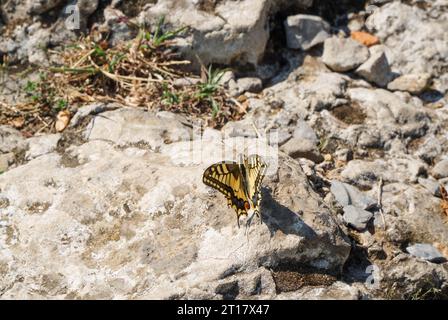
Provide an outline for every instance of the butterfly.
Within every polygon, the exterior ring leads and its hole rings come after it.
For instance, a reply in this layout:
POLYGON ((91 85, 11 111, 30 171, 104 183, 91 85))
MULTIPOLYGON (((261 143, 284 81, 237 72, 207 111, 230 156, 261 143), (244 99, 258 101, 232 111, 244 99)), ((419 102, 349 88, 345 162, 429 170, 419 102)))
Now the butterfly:
POLYGON ((240 156, 239 163, 226 161, 214 164, 207 168, 203 175, 203 183, 221 192, 227 198, 228 206, 233 207, 236 212, 237 216, 238 227, 240 227, 240 217, 244 215, 248 216, 246 227, 249 227, 251 221, 254 215, 260 217, 261 189, 261 184, 267 168, 267 165, 260 156, 254 154, 248 157, 244 156, 240 156))

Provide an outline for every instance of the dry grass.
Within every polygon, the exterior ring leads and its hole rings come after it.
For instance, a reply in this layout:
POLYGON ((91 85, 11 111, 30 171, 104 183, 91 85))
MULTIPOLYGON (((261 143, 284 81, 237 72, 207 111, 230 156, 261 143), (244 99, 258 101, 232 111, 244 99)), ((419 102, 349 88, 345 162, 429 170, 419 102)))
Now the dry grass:
POLYGON ((26 128, 30 135, 44 131, 54 131, 54 124, 58 113, 66 109, 75 110, 80 106, 94 102, 117 102, 127 106, 143 108, 150 110, 164 110, 181 113, 205 120, 209 126, 220 128, 228 121, 240 119, 245 112, 245 108, 229 96, 219 83, 224 71, 204 68, 201 76, 186 72, 186 66, 191 62, 180 59, 171 39, 184 30, 163 31, 162 21, 152 33, 143 29, 140 30, 137 37, 131 41, 111 47, 101 34, 94 34, 81 38, 77 42, 60 51, 49 52, 58 57, 59 65, 40 70, 40 81, 29 82, 24 89, 29 97, 29 102, 12 106, 0 101, 3 111, 0 115, 0 124, 10 124, 20 129, 26 128))

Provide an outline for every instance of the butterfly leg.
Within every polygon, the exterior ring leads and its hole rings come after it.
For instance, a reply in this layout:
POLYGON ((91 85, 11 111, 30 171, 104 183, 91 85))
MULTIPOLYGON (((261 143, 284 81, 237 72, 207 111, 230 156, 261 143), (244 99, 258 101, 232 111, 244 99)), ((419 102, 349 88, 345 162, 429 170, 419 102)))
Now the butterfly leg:
POLYGON ((261 214, 258 212, 257 211, 257 215, 259 219, 259 223, 260 225, 264 223, 263 222, 261 214))
POLYGON ((255 214, 251 214, 253 215, 250 217, 249 216, 246 222, 246 230, 250 227, 253 217, 254 219, 255 214))

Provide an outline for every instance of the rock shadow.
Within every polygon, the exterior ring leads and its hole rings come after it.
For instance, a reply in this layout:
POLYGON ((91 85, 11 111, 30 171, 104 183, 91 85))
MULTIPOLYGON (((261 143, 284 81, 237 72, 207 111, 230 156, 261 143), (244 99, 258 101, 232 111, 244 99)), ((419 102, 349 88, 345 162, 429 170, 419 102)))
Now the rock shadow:
POLYGON ((309 239, 317 238, 316 232, 301 219, 298 214, 274 200, 268 188, 263 188, 261 189, 263 200, 261 206, 261 221, 266 224, 271 234, 271 238, 278 231, 280 231, 287 235, 292 234, 309 239))
POLYGON ((362 247, 355 244, 352 244, 351 252, 348 258, 343 267, 341 280, 349 284, 359 282, 366 283, 372 280, 375 280, 375 276, 377 271, 374 266, 371 260, 369 259, 367 249, 362 247))
MULTIPOLYGON (((361 12, 365 11, 367 0, 352 1, 348 0, 340 1, 315 0, 309 8, 305 8, 297 6, 297 2, 290 1, 290 5, 278 12, 272 15, 269 22, 270 30, 270 37, 266 48, 265 53, 260 65, 276 66, 277 69, 275 74, 263 80, 264 87, 270 87, 284 81, 289 78, 290 74, 303 65, 306 56, 319 57, 323 54, 323 44, 319 44, 305 51, 292 49, 287 48, 286 34, 284 28, 284 22, 288 16, 299 14, 308 14, 321 17, 331 25, 331 33, 337 33, 336 30, 341 30, 347 35, 351 34, 348 27, 350 14, 358 15, 361 12)), ((260 76, 255 73, 250 76, 260 76)))
POLYGON ((444 98, 444 94, 441 92, 437 90, 433 89, 429 89, 420 94, 419 97, 425 103, 434 103, 439 101, 443 99, 444 98))
POLYGON ((337 30, 343 30, 346 34, 350 34, 350 30, 348 26, 350 20, 348 15, 352 14, 356 16, 361 12, 366 11, 366 0, 350 1, 351 0, 334 1, 318 0, 313 2, 312 6, 308 10, 307 14, 316 15, 321 17, 337 30))

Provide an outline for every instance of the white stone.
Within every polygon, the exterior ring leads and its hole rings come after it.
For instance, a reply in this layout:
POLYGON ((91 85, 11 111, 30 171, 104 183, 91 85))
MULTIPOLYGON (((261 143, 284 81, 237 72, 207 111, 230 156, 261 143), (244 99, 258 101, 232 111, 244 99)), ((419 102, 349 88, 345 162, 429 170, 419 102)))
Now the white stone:
POLYGON ((364 230, 367 226, 368 222, 372 219, 373 215, 371 212, 361 209, 351 205, 347 205, 349 206, 344 207, 344 213, 343 218, 345 222, 357 230, 360 231, 364 230))
POLYGON ((350 38, 342 38, 332 37, 325 40, 324 45, 324 50, 322 60, 326 65, 334 71, 341 72, 349 71, 354 69, 366 61, 370 57, 369 48, 350 38))
POLYGON ((287 44, 288 48, 295 49, 307 50, 314 46, 323 42, 329 37, 330 25, 320 17, 311 15, 299 14, 287 18, 284 24, 286 35, 287 44))
POLYGON ((393 75, 388 61, 385 53, 381 50, 375 50, 375 46, 370 48, 371 52, 369 59, 362 64, 356 71, 357 75, 358 74, 368 81, 373 83, 381 87, 386 87, 388 83, 392 80, 393 75))
POLYGON ((387 89, 394 91, 398 90, 399 91, 405 91, 409 92, 413 94, 418 94, 425 90, 429 84, 430 78, 431 78, 430 74, 426 73, 420 74, 410 74, 401 76, 395 79, 387 85, 387 89))

